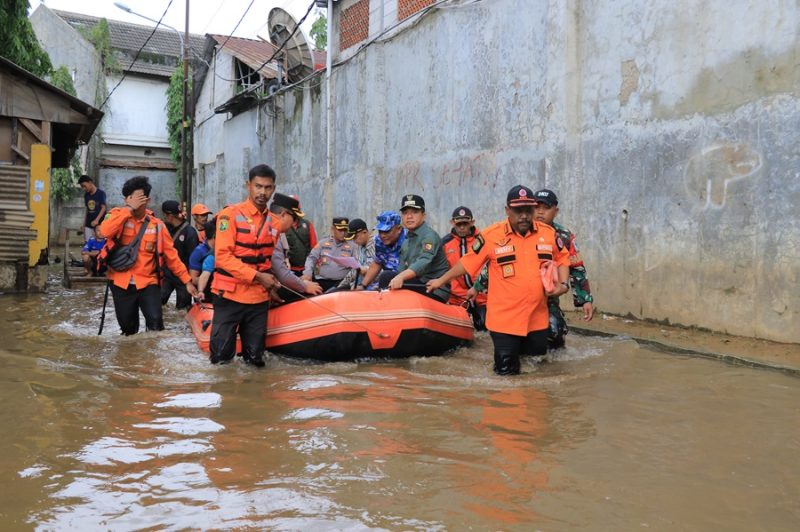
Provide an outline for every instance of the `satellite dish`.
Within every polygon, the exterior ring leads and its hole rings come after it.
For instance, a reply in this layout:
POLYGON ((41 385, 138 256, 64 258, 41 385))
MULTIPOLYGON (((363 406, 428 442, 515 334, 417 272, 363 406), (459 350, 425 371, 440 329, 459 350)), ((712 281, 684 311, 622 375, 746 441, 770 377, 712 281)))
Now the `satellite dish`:
POLYGON ((310 48, 301 28, 291 35, 297 25, 293 17, 286 11, 280 8, 273 8, 268 15, 268 24, 270 40, 273 45, 279 47, 286 42, 283 50, 286 54, 287 64, 287 80, 292 83, 302 80, 313 72, 313 60, 310 48))

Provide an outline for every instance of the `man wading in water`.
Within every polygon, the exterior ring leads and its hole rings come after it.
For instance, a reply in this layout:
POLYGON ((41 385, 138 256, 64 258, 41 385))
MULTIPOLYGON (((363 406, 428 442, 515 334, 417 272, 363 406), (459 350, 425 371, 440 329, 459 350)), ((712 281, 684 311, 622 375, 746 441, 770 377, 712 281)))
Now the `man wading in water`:
POLYGON ((143 313, 147 330, 164 330, 160 288, 160 278, 167 266, 185 286, 189 295, 195 297, 199 295, 186 268, 180 259, 165 224, 147 209, 151 187, 146 176, 136 176, 125 182, 121 191, 126 203, 123 207, 114 208, 100 226, 100 233, 106 237, 108 242, 115 241, 118 246, 128 246, 146 225, 139 244, 136 260, 132 267, 123 271, 116 271, 109 266, 108 272, 117 320, 124 335, 137 334, 139 327, 138 311, 143 313))
POLYGON ((546 355, 548 343, 549 319, 547 303, 547 296, 558 296, 568 291, 568 269, 569 261, 567 249, 558 244, 555 230, 550 225, 534 222, 534 207, 536 203, 532 190, 518 184, 508 192, 506 207, 507 220, 490 225, 474 241, 471 253, 466 254, 444 275, 427 283, 427 290, 433 291, 452 279, 467 274, 474 277, 487 262, 490 288, 488 293, 486 327, 490 332, 494 346, 494 371, 501 375, 520 374, 520 355, 546 355), (539 270, 548 260, 557 264, 558 281, 551 291, 546 291, 539 270))

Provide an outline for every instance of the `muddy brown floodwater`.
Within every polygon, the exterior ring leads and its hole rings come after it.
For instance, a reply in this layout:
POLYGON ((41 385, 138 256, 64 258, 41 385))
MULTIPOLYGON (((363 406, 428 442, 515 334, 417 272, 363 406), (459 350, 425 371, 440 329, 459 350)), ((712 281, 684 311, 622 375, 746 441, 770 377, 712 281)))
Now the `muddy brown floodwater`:
POLYGON ((48 294, 0 297, 0 356, 2 384, 0 516, 5 529, 112 530, 211 528, 393 530, 796 530, 800 524, 800 387, 798 378, 780 372, 725 364, 719 361, 662 352, 627 339, 569 335, 567 348, 548 364, 525 363, 522 377, 500 378, 491 374, 491 341, 481 334, 474 345, 441 357, 317 365, 273 356, 261 371, 237 363, 216 368, 199 352, 179 311, 166 312, 167 331, 121 339, 112 313, 103 336, 96 336, 102 297, 99 287, 66 290, 53 283, 48 294))

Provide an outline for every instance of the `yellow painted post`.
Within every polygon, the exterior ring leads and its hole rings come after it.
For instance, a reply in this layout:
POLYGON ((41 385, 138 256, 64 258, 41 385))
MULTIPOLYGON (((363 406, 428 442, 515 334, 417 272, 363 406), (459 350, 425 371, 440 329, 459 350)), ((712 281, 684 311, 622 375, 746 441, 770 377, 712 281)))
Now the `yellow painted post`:
POLYGON ((29 266, 34 266, 39 262, 42 251, 48 248, 49 230, 50 181, 51 149, 47 144, 32 144, 31 151, 29 193, 29 207, 34 216, 31 228, 37 232, 37 237, 29 242, 29 266))

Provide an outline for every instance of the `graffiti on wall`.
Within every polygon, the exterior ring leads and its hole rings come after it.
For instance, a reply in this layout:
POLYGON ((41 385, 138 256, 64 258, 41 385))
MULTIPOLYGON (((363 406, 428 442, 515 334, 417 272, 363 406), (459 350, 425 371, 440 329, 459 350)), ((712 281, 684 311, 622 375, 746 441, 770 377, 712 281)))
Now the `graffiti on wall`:
POLYGON ((757 175, 763 164, 761 154, 750 145, 742 143, 725 143, 708 146, 689 159, 685 169, 685 184, 687 195, 704 209, 715 208, 721 208, 725 206, 730 185, 757 175))

